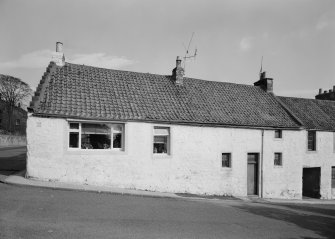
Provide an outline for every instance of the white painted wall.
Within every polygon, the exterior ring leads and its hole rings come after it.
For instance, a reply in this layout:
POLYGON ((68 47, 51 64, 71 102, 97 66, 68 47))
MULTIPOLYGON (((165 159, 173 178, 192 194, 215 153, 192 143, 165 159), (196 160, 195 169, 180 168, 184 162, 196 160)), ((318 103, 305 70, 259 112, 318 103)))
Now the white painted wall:
MULTIPOLYGON (((68 149, 68 122, 63 119, 33 117, 29 115, 27 125, 27 139, 28 155, 27 170, 28 176, 44 180, 52 180, 75 183, 118 187, 167 192, 183 192, 203 194, 247 196, 247 153, 261 153, 261 147, 262 137, 261 130, 251 129, 223 128, 169 125, 171 134, 171 156, 154 156, 152 152, 153 134, 153 127, 159 124, 129 122, 125 124, 125 152, 76 150, 68 149), (224 151, 232 153, 232 168, 221 168, 221 155, 224 151)), ((302 151, 301 143, 304 139, 304 131, 283 131, 283 139, 274 139, 274 130, 266 130, 264 134, 264 153, 263 196, 267 198, 301 198, 302 182, 302 151), (281 152, 283 156, 283 167, 274 167, 274 152, 281 152)))
POLYGON ((320 192, 322 199, 331 199, 331 198, 335 199, 335 195, 332 191, 331 184, 331 167, 335 165, 334 137, 333 132, 328 132, 316 131, 316 151, 307 151, 307 131, 304 131, 304 146, 303 163, 303 167, 321 167, 320 192))

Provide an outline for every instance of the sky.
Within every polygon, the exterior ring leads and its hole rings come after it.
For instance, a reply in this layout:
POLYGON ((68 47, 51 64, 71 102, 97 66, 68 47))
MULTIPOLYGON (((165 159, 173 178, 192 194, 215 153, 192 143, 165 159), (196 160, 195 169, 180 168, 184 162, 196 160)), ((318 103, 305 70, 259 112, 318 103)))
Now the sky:
POLYGON ((57 41, 62 41, 66 62, 96 66, 106 68, 166 75, 170 75, 178 55, 184 57, 190 41, 189 56, 197 49, 197 56, 186 61, 185 76, 212 81, 220 81, 251 85, 258 80, 262 56, 263 60, 262 68, 267 72, 267 77, 274 78, 274 93, 278 95, 308 98, 314 98, 320 87, 324 90, 332 89, 335 84, 335 1, 331 0, 177 0, 98 0, 94 1, 78 0, 55 1, 41 0, 0 0, 0 73, 15 76, 26 82, 35 90, 50 60, 57 41))

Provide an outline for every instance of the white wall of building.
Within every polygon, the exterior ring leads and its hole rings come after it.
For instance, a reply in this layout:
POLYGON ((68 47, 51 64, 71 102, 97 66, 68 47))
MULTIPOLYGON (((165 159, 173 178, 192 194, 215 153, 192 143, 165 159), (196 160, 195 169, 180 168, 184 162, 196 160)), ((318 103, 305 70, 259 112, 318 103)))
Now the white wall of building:
POLYGON ((304 131, 304 143, 303 166, 304 168, 315 167, 321 167, 320 189, 321 199, 328 199, 335 198, 335 194, 334 189, 332 191, 331 184, 331 167, 335 165, 335 156, 334 137, 334 133, 330 132, 316 131, 316 151, 307 151, 307 131, 304 131))
MULTIPOLYGON (((68 149, 68 121, 64 119, 44 118, 29 116, 27 124, 27 145, 28 149, 27 172, 28 176, 42 180, 52 180, 64 182, 86 184, 167 192, 183 192, 203 194, 247 196, 247 153, 262 153, 262 130, 248 129, 167 125, 170 129, 171 143, 171 154, 167 156, 153 155, 153 127, 160 124, 125 122, 125 151, 121 152, 113 151, 68 149), (221 168, 221 156, 223 152, 232 153, 232 168, 221 168)), ((274 139, 274 130, 264 130, 263 198, 301 198, 302 186, 302 145, 305 136, 304 131, 283 131, 283 139, 274 139), (274 166, 274 152, 281 152, 283 156, 283 166, 274 166)))

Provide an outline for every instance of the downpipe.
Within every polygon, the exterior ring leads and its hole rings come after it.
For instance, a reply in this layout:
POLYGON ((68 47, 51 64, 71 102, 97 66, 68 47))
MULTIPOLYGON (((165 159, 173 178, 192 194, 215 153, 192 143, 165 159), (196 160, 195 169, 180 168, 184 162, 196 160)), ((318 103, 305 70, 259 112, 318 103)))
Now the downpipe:
POLYGON ((262 129, 261 134, 261 149, 260 166, 260 197, 263 198, 263 169, 264 153, 264 129, 262 129))

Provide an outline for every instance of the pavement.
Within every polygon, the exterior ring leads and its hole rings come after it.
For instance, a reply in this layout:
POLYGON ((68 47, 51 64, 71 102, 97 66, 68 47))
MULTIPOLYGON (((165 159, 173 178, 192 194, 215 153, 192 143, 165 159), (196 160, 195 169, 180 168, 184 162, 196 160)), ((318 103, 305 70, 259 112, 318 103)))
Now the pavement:
POLYGON ((104 193, 124 195, 129 195, 145 197, 164 198, 181 198, 211 200, 241 200, 247 202, 269 203, 292 204, 326 204, 335 205, 335 200, 327 200, 307 198, 301 199, 267 199, 256 197, 229 197, 221 196, 199 195, 183 193, 179 193, 157 192, 141 190, 118 188, 103 186, 80 184, 75 184, 65 183, 53 181, 43 181, 31 178, 25 178, 26 171, 24 170, 13 175, 2 175, 0 170, 0 182, 13 185, 22 186, 38 187, 43 188, 48 188, 58 190, 85 191, 89 192, 104 193))
MULTIPOLYGON (((147 197, 170 198, 185 198, 194 199, 217 200, 240 200, 248 202, 273 203, 277 203, 314 204, 335 204, 335 200, 326 200, 309 198, 297 199, 267 199, 256 197, 237 197, 221 196, 199 195, 184 193, 179 193, 157 192, 142 190, 128 189, 94 185, 66 183, 55 181, 43 181, 32 178, 26 178, 26 170, 17 171, 13 170, 0 170, 0 182, 13 185, 24 186, 47 188, 62 190, 84 191, 100 193, 118 194, 125 195, 129 195, 147 197)), ((22 149, 22 147, 0 147, 0 151, 8 151, 11 149, 18 150, 22 149)))

